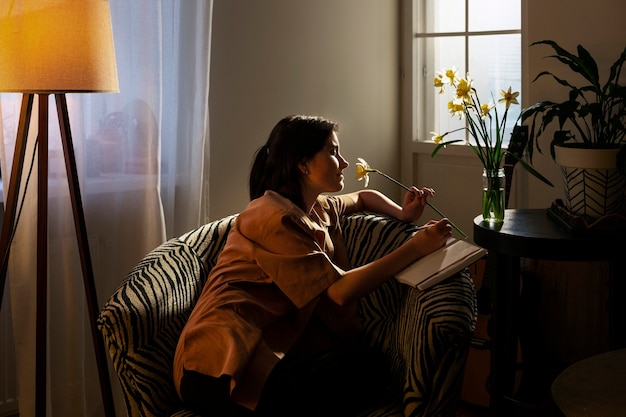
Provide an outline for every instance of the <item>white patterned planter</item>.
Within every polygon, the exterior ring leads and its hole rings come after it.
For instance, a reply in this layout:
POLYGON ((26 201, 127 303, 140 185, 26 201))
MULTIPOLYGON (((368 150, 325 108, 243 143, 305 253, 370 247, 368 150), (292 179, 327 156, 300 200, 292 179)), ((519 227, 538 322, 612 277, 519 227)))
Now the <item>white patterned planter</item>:
POLYGON ((616 156, 619 149, 588 149, 560 146, 555 146, 556 160, 562 171, 566 196, 566 206, 573 213, 591 220, 595 220, 607 214, 622 213, 624 209, 625 200, 626 178, 616 170, 616 156))

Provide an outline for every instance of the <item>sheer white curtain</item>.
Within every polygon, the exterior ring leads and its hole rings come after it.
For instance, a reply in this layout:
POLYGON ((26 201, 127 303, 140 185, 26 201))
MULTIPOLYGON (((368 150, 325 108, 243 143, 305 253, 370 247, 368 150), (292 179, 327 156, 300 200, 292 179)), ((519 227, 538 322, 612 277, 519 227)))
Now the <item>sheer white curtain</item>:
MULTIPOLYGON (((75 149, 99 304, 111 295, 129 270, 150 250, 168 238, 181 234, 199 224, 204 170, 203 165, 208 128, 208 88, 212 0, 110 0, 120 90, 120 94, 68 94, 69 115, 75 149)), ((70 203, 56 112, 51 99, 50 138, 48 384, 48 416, 101 416, 103 411, 70 203)), ((36 177, 32 175, 11 253, 5 298, 10 295, 13 320, 20 412, 22 417, 34 414, 34 364, 36 177)), ((0 97, 0 150, 3 186, 7 190, 15 140, 21 95, 3 93, 0 97)), ((126 415, 116 376, 112 374, 117 415, 126 415)), ((0 4, 0 12, 16 5, 20 0, 0 4)), ((25 176, 33 150, 27 149, 25 176)))

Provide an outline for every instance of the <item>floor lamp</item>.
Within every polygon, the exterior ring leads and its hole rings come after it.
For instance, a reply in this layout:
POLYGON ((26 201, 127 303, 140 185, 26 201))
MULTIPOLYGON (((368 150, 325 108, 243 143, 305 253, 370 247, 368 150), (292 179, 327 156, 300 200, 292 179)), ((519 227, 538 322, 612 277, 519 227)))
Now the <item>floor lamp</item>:
POLYGON ((0 10, 0 92, 23 92, 23 97, 9 186, 5 198, 5 212, 0 240, 0 254, 3 258, 0 274, 0 308, 2 301, 12 234, 16 226, 16 214, 34 103, 37 95, 38 131, 36 137, 38 174, 37 211, 36 351, 35 402, 35 416, 46 416, 47 332, 47 300, 48 278, 47 268, 48 244, 48 111, 50 95, 55 97, 64 156, 90 322, 105 412, 108 417, 115 415, 103 339, 97 328, 96 319, 99 310, 74 152, 65 93, 119 92, 109 5, 107 0, 65 0, 47 1, 25 0, 0 10))

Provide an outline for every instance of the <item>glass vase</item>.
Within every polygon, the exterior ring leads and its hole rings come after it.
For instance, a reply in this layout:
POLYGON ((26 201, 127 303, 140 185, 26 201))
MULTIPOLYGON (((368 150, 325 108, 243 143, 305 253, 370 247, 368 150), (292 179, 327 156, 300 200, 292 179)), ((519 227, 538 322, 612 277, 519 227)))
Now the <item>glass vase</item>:
POLYGON ((506 187, 504 169, 501 168, 496 170, 492 170, 484 169, 482 177, 483 187, 482 210, 483 220, 494 223, 502 223, 504 219, 506 205, 505 200, 505 185, 506 187))

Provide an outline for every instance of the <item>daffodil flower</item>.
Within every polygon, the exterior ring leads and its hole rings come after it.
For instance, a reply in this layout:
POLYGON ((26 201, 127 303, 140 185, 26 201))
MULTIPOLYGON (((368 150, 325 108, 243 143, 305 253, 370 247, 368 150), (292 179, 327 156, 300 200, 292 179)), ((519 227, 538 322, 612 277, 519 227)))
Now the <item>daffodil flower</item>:
POLYGON ((444 86, 445 86, 443 79, 443 75, 439 73, 434 79, 434 86, 437 88, 439 88, 439 94, 443 94, 445 90, 444 86))
POLYGON ((445 71, 445 76, 448 80, 448 84, 452 86, 455 85, 457 79, 456 77, 457 71, 456 67, 451 67, 453 68, 447 69, 445 71))
POLYGON ((499 91, 502 97, 502 98, 497 102, 500 103, 504 102, 507 110, 508 110, 511 104, 519 104, 517 97, 519 94, 519 92, 511 92, 511 86, 510 88, 509 86, 508 91, 501 90, 499 91))
POLYGON ((442 142, 445 136, 445 134, 441 134, 437 132, 433 131, 429 133, 432 135, 432 139, 435 144, 438 144, 442 142))
POLYGON ((491 110, 494 106, 491 101, 489 102, 481 105, 480 108, 480 115, 482 119, 486 118, 489 114, 491 110))
POLYGON ((450 113, 451 116, 458 116, 459 120, 462 119, 462 118, 465 113, 466 108, 462 100, 456 99, 449 102, 448 103, 448 109, 450 113))
POLYGON ((364 187, 367 188, 369 184, 369 172, 372 172, 371 168, 365 160, 361 158, 357 158, 356 169, 356 179, 360 181, 364 179, 364 187))
POLYGON ((453 68, 447 69, 443 72, 437 72, 434 81, 434 86, 439 89, 439 93, 443 94, 445 90, 445 85, 455 86, 457 81, 456 75, 457 71, 456 67, 451 67, 453 68))
POLYGON ((456 86, 456 96, 461 99, 465 102, 471 103, 471 99, 470 94, 472 93, 473 87, 472 88, 473 81, 468 77, 465 79, 460 79, 456 86))
MULTIPOLYGON (((410 188, 384 173, 377 169, 371 168, 369 164, 365 160, 361 158, 357 158, 356 169, 356 179, 360 181, 365 180, 364 188, 367 188, 369 181, 369 173, 372 172, 377 173, 401 187, 412 193, 415 192, 410 188)), ((465 240, 468 236, 464 232, 448 219, 448 221, 453 228, 462 235, 465 240)), ((439 214, 442 217, 447 217, 429 202, 426 201, 426 204, 439 214)))

